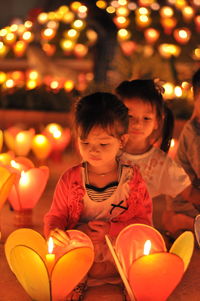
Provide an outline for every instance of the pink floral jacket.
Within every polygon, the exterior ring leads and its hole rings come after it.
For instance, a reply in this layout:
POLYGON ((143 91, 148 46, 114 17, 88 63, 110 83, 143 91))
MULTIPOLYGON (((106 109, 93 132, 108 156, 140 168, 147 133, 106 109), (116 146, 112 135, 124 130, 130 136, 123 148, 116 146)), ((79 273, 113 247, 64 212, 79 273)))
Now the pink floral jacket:
MULTIPOLYGON (((81 169, 81 165, 77 165, 64 173, 57 184, 54 194, 53 201, 49 212, 45 215, 44 222, 44 233, 47 238, 49 233, 53 229, 58 228, 63 229, 71 229, 75 227, 79 221, 84 205, 83 198, 85 193, 85 189, 83 183, 81 169)), ((111 220, 110 232, 109 235, 113 236, 117 236, 120 231, 129 224, 136 223, 140 223, 152 225, 152 201, 149 196, 143 179, 137 167, 129 167, 133 169, 133 175, 129 183, 130 187, 129 196, 127 200, 128 210, 111 220)))

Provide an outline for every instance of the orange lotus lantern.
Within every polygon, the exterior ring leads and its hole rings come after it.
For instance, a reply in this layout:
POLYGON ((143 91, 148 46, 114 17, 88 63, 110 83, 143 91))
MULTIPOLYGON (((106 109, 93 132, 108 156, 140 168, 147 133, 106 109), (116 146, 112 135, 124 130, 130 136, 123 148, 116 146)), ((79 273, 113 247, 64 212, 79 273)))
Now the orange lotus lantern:
POLYGON ((141 224, 133 224, 123 229, 119 234, 116 240, 114 249, 108 236, 106 236, 106 241, 114 259, 128 293, 131 301, 146 301, 165 301, 169 296, 181 280, 181 279, 189 264, 194 248, 194 236, 192 232, 188 231, 179 236, 172 246, 168 253, 167 251, 164 240, 159 232, 152 227, 141 224))
POLYGON ((174 37, 177 42, 181 44, 185 44, 189 42, 191 35, 191 33, 189 29, 185 28, 178 28, 174 30, 174 37))
POLYGON ((16 127, 11 127, 4 131, 4 136, 5 142, 8 148, 9 149, 15 152, 16 155, 20 156, 24 156, 28 155, 28 154, 31 149, 32 142, 35 132, 36 131, 32 128, 28 130, 21 130, 20 128, 16 127))
POLYGON ((5 153, 0 153, 0 164, 3 165, 9 165, 12 159, 13 161, 14 157, 14 152, 10 151, 9 151, 5 153))
POLYGON ((46 186, 49 175, 49 168, 46 166, 41 166, 38 168, 35 167, 31 160, 24 157, 17 157, 10 162, 10 170, 15 171, 17 175, 17 179, 9 194, 8 199, 11 205, 15 212, 15 224, 18 226, 27 226, 32 225, 32 211, 35 206, 39 200, 46 186))
POLYGON ((145 30, 144 33, 145 38, 147 41, 148 42, 152 44, 156 42, 158 39, 160 34, 159 31, 153 28, 149 28, 145 30))
POLYGON ((55 123, 51 123, 47 125, 44 130, 44 134, 49 140, 52 146, 51 151, 51 156, 55 159, 61 159, 62 152, 64 151, 69 144, 71 139, 71 132, 69 128, 67 128, 63 129, 61 125, 55 123))
POLYGON ((32 300, 43 301, 64 301, 77 284, 82 280, 89 270, 92 265, 94 258, 94 254, 93 245, 89 237, 81 231, 73 230, 66 231, 70 239, 69 245, 65 247, 54 247, 51 254, 47 253, 47 248, 45 239, 37 232, 31 229, 27 229, 19 229, 10 234, 5 244, 5 251, 7 260, 10 268, 24 289, 32 300))
POLYGON ((173 17, 164 17, 166 18, 161 18, 161 21, 160 21, 163 28, 164 28, 164 32, 169 35, 173 32, 172 31, 176 25, 177 24, 177 20, 173 17))
POLYGON ((25 52, 27 47, 27 43, 25 41, 21 40, 19 41, 17 41, 13 47, 14 54, 18 57, 22 57, 23 56, 25 52))

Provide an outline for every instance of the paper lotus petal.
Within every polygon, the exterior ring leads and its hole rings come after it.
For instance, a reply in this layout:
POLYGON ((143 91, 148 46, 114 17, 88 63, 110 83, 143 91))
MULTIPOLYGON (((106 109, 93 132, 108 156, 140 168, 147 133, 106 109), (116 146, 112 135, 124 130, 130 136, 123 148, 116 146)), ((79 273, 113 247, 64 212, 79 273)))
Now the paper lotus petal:
POLYGON ((118 236, 116 240, 115 246, 117 255, 127 276, 131 263, 136 259, 144 255, 144 245, 147 239, 150 239, 152 244, 151 249, 151 253, 157 252, 161 252, 166 251, 166 247, 163 238, 159 232, 155 229, 147 225, 141 224, 133 224, 123 229, 118 236))
POLYGON ((48 273, 47 269, 41 257, 33 250, 25 246, 18 245, 14 247, 11 251, 10 256, 10 260, 13 272, 22 286, 31 298, 33 300, 42 301, 46 301, 50 300, 50 285, 48 273))
POLYGON ((194 228, 196 239, 200 247, 200 214, 196 216, 194 223, 194 228))
POLYGON ((170 251, 168 252, 175 254, 181 258, 183 260, 184 264, 184 271, 186 270, 190 262, 194 247, 194 236, 192 232, 190 231, 186 231, 180 235, 175 241, 170 249, 170 251))
POLYGON ((151 254, 147 256, 143 256, 133 262, 130 268, 129 273, 129 281, 137 301, 165 301, 180 281, 183 275, 184 271, 184 266, 183 262, 180 257, 170 253, 164 252, 162 253, 157 253, 151 254))
POLYGON ((5 153, 1 153, 0 156, 0 163, 3 165, 9 165, 11 160, 15 159, 14 158, 14 152, 10 151, 9 151, 5 153))
POLYGON ((167 252, 164 241, 160 233, 152 227, 141 224, 132 224, 123 229, 118 235, 114 248, 110 240, 106 235, 106 241, 113 257, 121 277, 131 301, 165 301, 180 281, 189 263, 192 253, 194 244, 194 240, 191 233, 187 233, 180 237, 169 252, 167 252), (144 251, 147 241, 150 249, 144 251))
POLYGON ((51 273, 48 272, 48 267, 46 262, 47 246, 46 240, 38 233, 31 229, 24 228, 14 231, 8 238, 5 244, 5 252, 8 263, 11 269, 16 276, 18 280, 29 295, 33 300, 42 301, 51 301, 66 300, 67 295, 79 282, 87 273, 93 263, 94 255, 93 245, 89 237, 85 234, 77 230, 69 230, 67 232, 71 239, 70 242, 70 246, 64 248, 58 247, 53 250, 55 257, 55 261, 51 273))
POLYGON ((22 172, 21 176, 18 182, 12 189, 9 195, 9 201, 14 209, 15 210, 19 211, 23 209, 29 209, 34 208, 36 204, 40 198, 46 186, 49 175, 49 168, 45 166, 42 166, 38 168, 33 168, 28 170, 24 172, 22 172))
POLYGON ((0 166, 0 209, 1 209, 5 201, 6 201, 11 189, 12 189, 13 186, 15 181, 16 181, 16 174, 13 173, 8 170, 7 168, 0 166))
POLYGON ((86 275, 93 260, 93 250, 90 248, 81 247, 83 248, 78 248, 70 251, 59 259, 53 269, 51 277, 52 283, 52 291, 53 299, 58 300, 65 300, 66 297, 73 289, 84 277, 86 275))

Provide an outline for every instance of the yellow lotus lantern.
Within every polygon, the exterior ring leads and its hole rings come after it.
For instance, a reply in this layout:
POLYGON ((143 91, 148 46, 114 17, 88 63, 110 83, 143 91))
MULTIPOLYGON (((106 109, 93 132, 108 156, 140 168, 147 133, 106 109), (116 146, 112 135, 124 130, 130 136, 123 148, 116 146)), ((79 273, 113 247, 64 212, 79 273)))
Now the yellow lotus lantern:
POLYGON ((0 166, 0 211, 2 207, 5 201, 6 201, 11 189, 13 185, 16 180, 16 174, 13 172, 12 172, 7 168, 3 166, 0 166))
POLYGON ((23 157, 17 157, 10 162, 10 170, 14 171, 17 175, 17 179, 9 194, 8 199, 15 213, 15 224, 20 227, 21 226, 28 226, 32 225, 32 213, 33 209, 39 200, 46 186, 49 175, 49 168, 46 166, 41 166, 36 168, 30 159, 23 157))
POLYGON ((93 244, 88 236, 82 232, 75 230, 71 230, 67 231, 70 238, 69 246, 65 247, 55 247, 52 254, 48 254, 46 240, 37 232, 30 229, 19 229, 10 234, 5 244, 5 251, 7 260, 10 268, 24 289, 32 300, 43 301, 62 301, 66 300, 66 297, 83 278, 87 273, 92 265, 94 258, 93 244))
POLYGON ((159 232, 155 229, 147 225, 139 224, 133 224, 123 229, 118 236, 115 243, 115 248, 113 248, 112 243, 106 235, 106 240, 128 293, 131 301, 146 301, 165 301, 181 280, 189 264, 194 248, 194 234, 188 230, 178 237, 168 252, 167 252, 164 240, 159 232))
POLYGON ((4 136, 5 142, 8 148, 9 149, 15 152, 16 155, 20 156, 24 156, 28 155, 28 154, 31 149, 32 142, 35 132, 36 131, 32 128, 28 130, 21 130, 20 128, 16 127, 10 127, 4 131, 4 136))
POLYGON ((52 147, 51 143, 48 138, 45 135, 39 134, 34 136, 32 143, 32 150, 36 157, 41 161, 45 160, 47 159, 51 152, 52 147))

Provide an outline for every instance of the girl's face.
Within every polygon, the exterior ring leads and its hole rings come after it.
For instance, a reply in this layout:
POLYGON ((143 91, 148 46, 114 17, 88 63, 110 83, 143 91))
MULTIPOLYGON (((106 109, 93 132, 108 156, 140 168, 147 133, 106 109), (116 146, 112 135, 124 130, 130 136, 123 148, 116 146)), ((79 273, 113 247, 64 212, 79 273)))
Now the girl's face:
POLYGON ((93 166, 102 166, 112 164, 115 162, 116 156, 119 150, 122 145, 122 140, 112 136, 105 130, 100 127, 95 127, 93 128, 92 128, 88 135, 85 139, 78 138, 79 149, 82 157, 83 159, 93 166))
POLYGON ((156 111, 155 107, 152 107, 151 103, 145 103, 142 99, 138 98, 132 98, 130 99, 124 99, 124 104, 128 107, 129 111, 129 132, 130 138, 133 138, 138 141, 143 141, 151 135, 158 127, 158 123, 157 118, 156 111))

